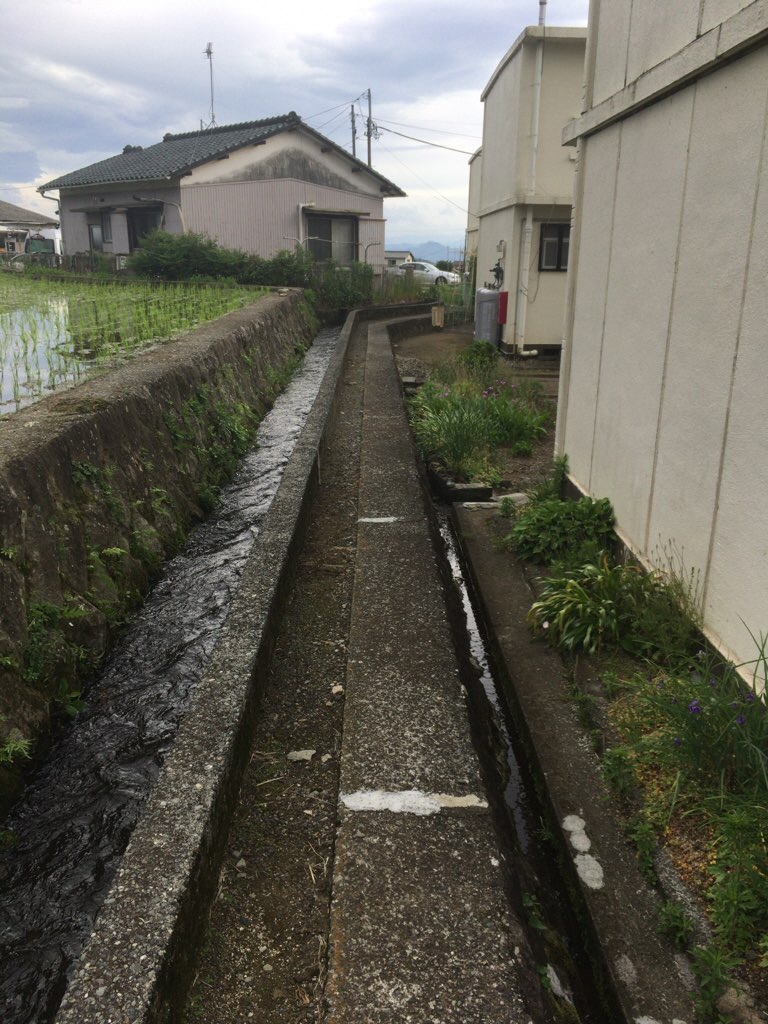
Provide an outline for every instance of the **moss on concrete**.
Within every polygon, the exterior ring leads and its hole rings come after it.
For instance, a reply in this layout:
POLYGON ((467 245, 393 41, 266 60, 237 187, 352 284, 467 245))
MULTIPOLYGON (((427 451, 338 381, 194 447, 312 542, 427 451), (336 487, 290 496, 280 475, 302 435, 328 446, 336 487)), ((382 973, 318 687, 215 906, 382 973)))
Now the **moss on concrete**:
POLYGON ((15 793, 29 759, 24 754, 43 747, 58 714, 76 709, 79 692, 158 575, 164 560, 179 550, 191 526, 213 507, 219 487, 232 476, 260 421, 316 332, 315 318, 298 293, 270 298, 204 326, 171 344, 145 354, 121 369, 40 402, 0 422, 0 700, 0 754, 10 743, 16 753, 0 760, 0 811, 15 793))

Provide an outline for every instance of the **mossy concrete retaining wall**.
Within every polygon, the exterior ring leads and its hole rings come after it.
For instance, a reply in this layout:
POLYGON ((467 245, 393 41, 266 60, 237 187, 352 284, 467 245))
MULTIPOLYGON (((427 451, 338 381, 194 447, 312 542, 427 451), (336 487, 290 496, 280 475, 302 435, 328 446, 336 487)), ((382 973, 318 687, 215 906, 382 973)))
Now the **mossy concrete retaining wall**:
MULTIPOLYGON (((199 328, 178 340, 139 357, 118 370, 48 398, 0 422, 0 752, 27 740, 32 746, 47 734, 53 712, 67 706, 107 649, 122 621, 141 603, 165 558, 177 551, 191 525, 211 506, 218 485, 230 476, 257 425, 301 352, 316 334, 317 322, 298 292, 272 297, 199 328)), ((0 810, 12 795, 19 777, 20 758, 0 765, 0 810)))

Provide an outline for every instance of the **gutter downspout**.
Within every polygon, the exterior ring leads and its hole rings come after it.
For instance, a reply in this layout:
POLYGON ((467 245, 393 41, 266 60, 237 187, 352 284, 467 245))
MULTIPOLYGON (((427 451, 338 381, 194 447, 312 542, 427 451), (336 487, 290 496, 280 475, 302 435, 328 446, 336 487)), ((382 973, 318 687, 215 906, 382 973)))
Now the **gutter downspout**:
POLYGON ((299 203, 297 207, 298 225, 298 241, 300 246, 302 246, 305 240, 303 237, 303 212, 305 208, 314 208, 317 204, 314 202, 299 203))
MULTIPOLYGON (((518 268, 518 290, 515 315, 516 329, 514 339, 515 347, 518 352, 525 342, 525 335, 533 228, 533 201, 536 190, 537 157, 540 111, 541 88, 543 75, 544 35, 537 42, 536 62, 533 87, 531 117, 529 178, 528 182, 525 223, 523 233, 522 254, 518 268)), ((545 10, 547 0, 539 0, 539 26, 544 28, 545 10)))
MULTIPOLYGON (((565 454, 565 442, 571 369, 576 287, 578 276, 582 211, 583 207, 585 147, 589 140, 583 139, 577 142, 577 162, 573 206, 566 303, 561 356, 554 452, 555 457, 565 454)), ((589 27, 586 50, 582 108, 583 112, 589 111, 593 104, 597 41, 601 0, 590 0, 588 23, 589 27)))

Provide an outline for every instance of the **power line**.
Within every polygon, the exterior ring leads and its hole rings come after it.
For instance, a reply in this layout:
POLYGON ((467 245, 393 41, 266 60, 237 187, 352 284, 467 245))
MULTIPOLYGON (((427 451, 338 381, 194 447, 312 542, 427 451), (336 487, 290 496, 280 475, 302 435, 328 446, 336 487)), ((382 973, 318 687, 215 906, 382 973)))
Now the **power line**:
POLYGON ((474 151, 466 151, 421 139, 396 131, 390 128, 380 127, 380 131, 385 131, 422 144, 470 156, 474 155, 474 151))
POLYGON ((430 126, 425 126, 415 125, 393 121, 386 119, 378 118, 380 124, 387 124, 396 125, 400 127, 408 127, 418 130, 431 131, 440 134, 450 135, 465 138, 480 139, 483 137, 470 134, 452 131, 441 130, 430 126))
POLYGON ((392 151, 382 143, 382 147, 391 156, 396 160, 410 173, 424 184, 427 188, 431 189, 434 195, 442 199, 446 202, 460 210, 464 214, 469 215, 469 213, 464 207, 460 206, 452 200, 441 193, 430 183, 423 179, 420 175, 407 165, 392 151))
POLYGON ((305 119, 308 121, 312 119, 342 108, 346 109, 350 104, 348 101, 343 103, 309 115, 305 119))

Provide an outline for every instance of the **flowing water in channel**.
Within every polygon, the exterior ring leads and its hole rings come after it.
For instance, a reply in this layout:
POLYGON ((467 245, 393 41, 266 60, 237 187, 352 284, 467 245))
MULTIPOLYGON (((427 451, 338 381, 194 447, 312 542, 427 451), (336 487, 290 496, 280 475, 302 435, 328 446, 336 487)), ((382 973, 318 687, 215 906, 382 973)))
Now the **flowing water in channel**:
POLYGON ((482 618, 475 610, 447 510, 436 505, 436 519, 453 588, 454 630, 460 655, 468 664, 465 676, 475 743, 484 767, 489 794, 496 805, 502 844, 510 869, 510 885, 517 914, 528 923, 529 940, 546 976, 546 984, 564 1019, 586 1024, 608 1024, 618 1018, 602 993, 595 964, 589 962, 581 927, 574 915, 552 847, 547 841, 546 810, 541 807, 532 777, 521 768, 527 760, 497 667, 484 637, 482 618))
POLYGON ((85 942, 146 798, 177 731, 193 689, 203 673, 247 559, 316 396, 339 337, 336 328, 319 334, 296 376, 258 428, 257 447, 245 456, 233 483, 222 492, 221 501, 210 517, 193 531, 183 552, 172 560, 136 620, 89 691, 87 708, 78 716, 29 785, 6 826, 15 833, 16 843, 0 857, 0 1015, 3 1024, 45 1024, 53 1018, 63 995, 67 974, 85 942))

